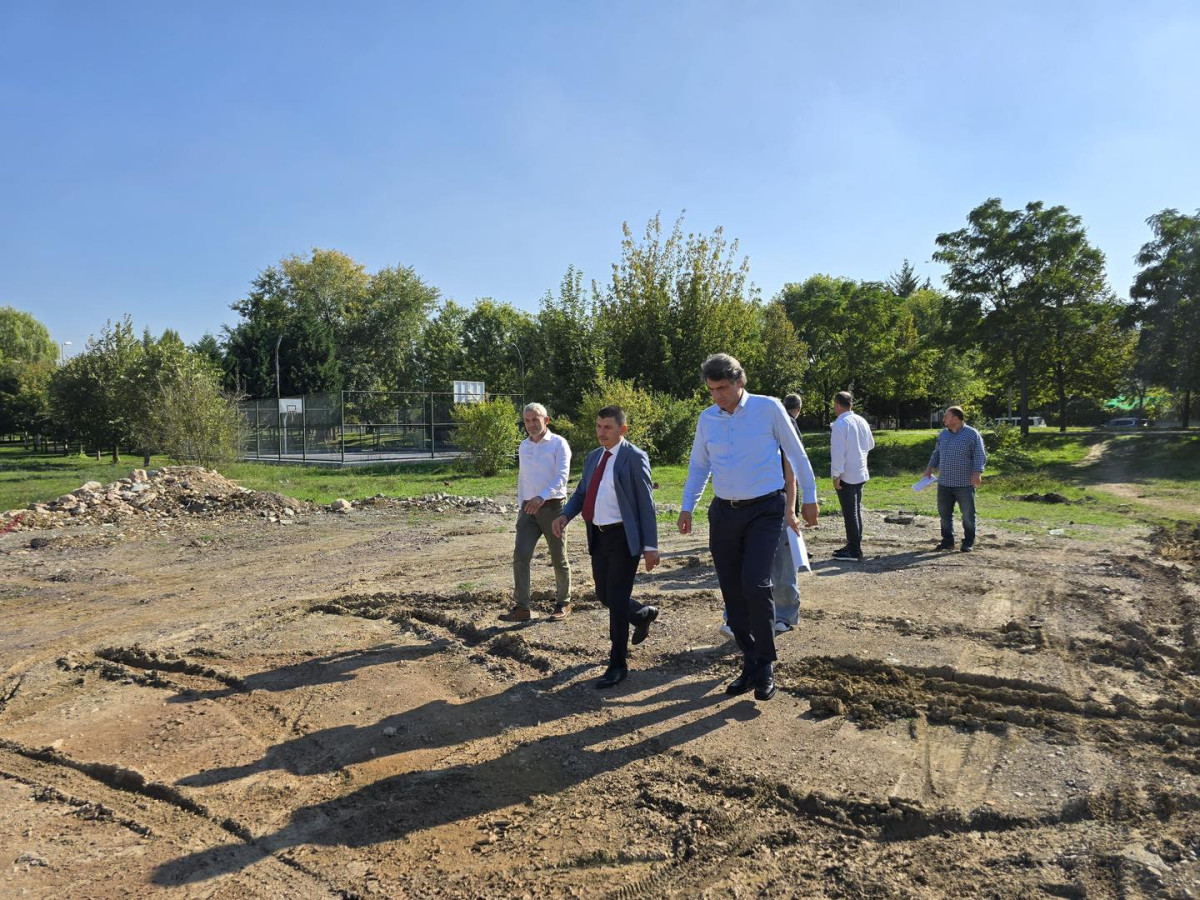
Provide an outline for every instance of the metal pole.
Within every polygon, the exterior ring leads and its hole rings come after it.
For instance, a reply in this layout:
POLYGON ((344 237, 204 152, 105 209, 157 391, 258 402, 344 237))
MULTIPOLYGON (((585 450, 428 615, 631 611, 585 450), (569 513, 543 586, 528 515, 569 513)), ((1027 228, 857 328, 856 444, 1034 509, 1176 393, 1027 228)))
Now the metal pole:
POLYGON ((344 466, 345 460, 345 404, 346 392, 342 391, 340 397, 340 441, 341 461, 344 466))
POLYGON ((301 417, 302 431, 302 461, 306 461, 306 441, 307 437, 306 420, 306 411, 309 398, 310 395, 304 395, 302 399, 301 417))
POLYGON ((256 448, 256 461, 261 459, 261 439, 259 402, 255 399, 254 403, 255 407, 255 426, 256 448))
POLYGON ((434 404, 434 395, 430 391, 429 398, 430 441, 430 447, 431 459, 436 457, 436 418, 434 404))

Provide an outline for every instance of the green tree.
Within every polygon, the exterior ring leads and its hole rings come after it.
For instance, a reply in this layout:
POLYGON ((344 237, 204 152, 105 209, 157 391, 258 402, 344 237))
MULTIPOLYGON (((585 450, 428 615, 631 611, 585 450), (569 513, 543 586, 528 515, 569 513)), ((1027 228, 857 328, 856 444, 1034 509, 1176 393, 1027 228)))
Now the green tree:
POLYGON ((489 298, 478 299, 462 322, 463 378, 485 382, 488 393, 506 393, 524 395, 525 358, 532 350, 533 317, 505 303, 499 303, 489 298))
POLYGON ((48 329, 30 314, 5 306, 0 309, 0 434, 20 434, 33 439, 36 447, 48 424, 48 383, 58 358, 59 346, 52 341, 48 329))
POLYGON ((131 374, 144 349, 134 334, 131 319, 127 316, 118 323, 107 322, 99 337, 90 338, 84 351, 55 371, 50 382, 50 402, 53 415, 66 436, 79 437, 98 450, 109 448, 114 465, 120 462, 120 446, 131 441, 135 419, 139 413, 131 374))
POLYGON ((275 347, 280 338, 280 389, 290 394, 334 390, 393 390, 409 385, 420 331, 438 300, 438 291, 424 283, 410 267, 386 267, 373 274, 342 252, 315 248, 308 257, 290 256, 262 271, 253 281, 248 295, 231 305, 241 318, 235 327, 226 329, 224 341, 226 384, 258 397, 276 394, 275 347))
POLYGON ((208 358, 196 353, 188 353, 175 361, 171 377, 163 380, 152 402, 155 445, 177 462, 210 467, 236 458, 240 449, 242 418, 237 403, 238 398, 221 390, 219 371, 208 358))
POLYGON ((612 281, 604 293, 593 287, 611 374, 635 381, 640 387, 679 397, 690 396, 695 390, 702 361, 714 351, 734 354, 752 374, 762 359, 758 291, 749 281, 749 258, 738 259, 738 241, 728 242, 719 226, 711 235, 684 234, 682 213, 669 233, 664 235, 659 215, 650 220, 639 242, 625 223, 619 262, 613 265, 612 281))
POLYGON ((437 315, 426 323, 417 345, 414 374, 414 382, 422 391, 447 392, 453 390, 453 380, 461 380, 467 363, 463 345, 463 327, 469 311, 452 300, 447 300, 437 315))
POLYGON ((779 397, 801 388, 809 364, 807 346, 798 336, 782 302, 776 300, 762 307, 760 332, 762 336, 762 349, 754 375, 754 392, 779 397))
POLYGON ((887 281, 887 286, 895 296, 906 299, 919 290, 927 290, 931 288, 931 281, 927 278, 923 281, 918 277, 913 266, 906 257, 903 261, 900 271, 891 274, 887 281))
POLYGON ((544 404, 555 416, 574 415, 584 394, 595 387, 606 374, 604 346, 595 304, 586 297, 582 289, 582 272, 569 265, 556 296, 549 292, 542 298, 539 311, 535 318, 535 328, 529 336, 530 351, 527 357, 527 398, 544 404))
POLYGON ((1200 210, 1192 217, 1173 209, 1165 209, 1147 220, 1155 238, 1143 246, 1136 259, 1142 269, 1137 275, 1131 291, 1142 326, 1139 355, 1148 374, 1158 382, 1182 394, 1180 420, 1184 428, 1190 427, 1192 395, 1200 388, 1200 210))
POLYGON ((27 363, 53 362, 58 359, 59 347, 52 339, 46 326, 28 313, 16 309, 10 306, 0 307, 0 360, 14 360, 27 363))
POLYGON ((1061 206, 1046 208, 1040 201, 1027 204, 1023 210, 1005 210, 998 198, 991 198, 968 213, 968 228, 938 235, 935 259, 951 267, 945 282, 965 306, 979 315, 978 338, 985 354, 996 368, 1007 367, 1018 382, 1023 436, 1027 434, 1030 397, 1054 359, 1065 366, 1064 343, 1079 327, 1079 319, 1071 311, 1097 300, 1105 291, 1103 253, 1090 245, 1080 219, 1061 206))

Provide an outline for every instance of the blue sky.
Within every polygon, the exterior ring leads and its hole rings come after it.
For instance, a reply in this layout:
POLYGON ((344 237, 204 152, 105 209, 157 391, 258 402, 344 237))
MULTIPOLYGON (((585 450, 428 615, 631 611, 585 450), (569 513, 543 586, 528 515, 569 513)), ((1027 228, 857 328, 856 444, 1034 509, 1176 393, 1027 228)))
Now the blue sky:
POLYGON ((403 263, 459 303, 487 295, 533 311, 571 263, 603 282, 618 254, 622 221, 638 231, 658 211, 669 224, 685 208, 687 230, 708 232, 720 224, 750 257, 752 278, 766 297, 814 272, 882 280, 908 257, 923 274, 941 274, 929 260, 937 233, 961 228, 970 209, 992 195, 1014 208, 1034 199, 1069 207, 1106 255, 1112 288, 1126 296, 1149 216, 1165 207, 1200 209, 1200 5, 1192 3, 941 3, 627 2, 71 3, 0 0, 0 303, 31 312, 76 351, 107 319, 130 313, 137 328, 177 328, 188 341, 236 320, 229 306, 266 265, 316 246, 342 250, 372 269, 403 263))

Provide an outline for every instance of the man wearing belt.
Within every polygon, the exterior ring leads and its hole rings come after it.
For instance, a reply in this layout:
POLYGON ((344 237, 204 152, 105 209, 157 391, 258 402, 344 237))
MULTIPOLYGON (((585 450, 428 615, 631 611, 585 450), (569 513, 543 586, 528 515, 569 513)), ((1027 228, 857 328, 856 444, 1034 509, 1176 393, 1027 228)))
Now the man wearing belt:
POLYGON ((701 370, 714 404, 699 415, 677 528, 683 535, 692 531, 692 513, 711 475, 715 497, 709 506, 710 546, 730 626, 744 658, 742 673, 725 688, 732 696, 754 689, 756 699, 769 700, 776 692, 773 674, 775 654, 771 569, 784 524, 785 504, 781 450, 795 474, 802 494, 801 516, 810 525, 816 525, 818 513, 814 472, 793 425, 779 400, 745 392, 745 374, 738 360, 724 353, 708 357, 701 370))
POLYGON ((519 450, 518 507, 513 565, 514 579, 514 607, 498 617, 505 622, 524 622, 534 618, 531 611, 530 564, 538 539, 544 535, 550 552, 556 583, 556 606, 549 618, 557 621, 570 613, 570 568, 562 539, 552 530, 552 523, 559 514, 565 499, 571 452, 566 439, 548 430, 549 416, 541 403, 529 403, 523 409, 524 426, 529 437, 521 443, 519 450))
POLYGON ((552 526, 559 537, 573 516, 583 514, 597 598, 609 611, 610 658, 607 670, 595 686, 600 689, 612 688, 626 678, 630 625, 634 625, 633 644, 641 643, 648 636, 650 624, 657 618, 658 608, 632 601, 632 590, 639 560, 644 557, 647 573, 658 565, 656 516, 652 496, 653 483, 647 453, 623 439, 628 429, 625 410, 618 406, 606 406, 597 413, 596 432, 599 445, 585 460, 582 476, 573 494, 552 526))

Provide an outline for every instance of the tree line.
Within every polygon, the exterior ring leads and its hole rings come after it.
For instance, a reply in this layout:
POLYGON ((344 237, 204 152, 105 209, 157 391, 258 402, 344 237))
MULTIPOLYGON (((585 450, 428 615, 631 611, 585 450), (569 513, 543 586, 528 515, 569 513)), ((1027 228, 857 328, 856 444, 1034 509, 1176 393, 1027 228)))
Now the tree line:
POLYGON ((540 400, 561 420, 577 418, 596 398, 614 390, 655 413, 666 436, 704 400, 698 370, 706 354, 722 349, 744 362, 756 393, 803 393, 809 425, 828 422, 828 400, 837 390, 850 389, 865 412, 896 427, 930 424, 930 412, 953 403, 997 415, 1012 404, 1022 419, 1036 409, 1064 427, 1103 420, 1105 401, 1122 394, 1149 417, 1175 416, 1188 427, 1193 396, 1200 383, 1200 217, 1166 209, 1147 220, 1152 236, 1137 255, 1139 270, 1126 303, 1108 285, 1103 252, 1091 243, 1081 220, 1064 207, 1034 202, 1012 210, 993 197, 969 212, 965 227, 935 236, 933 258, 947 267, 943 288, 921 279, 907 260, 879 281, 819 275, 788 284, 766 300, 750 278, 750 261, 719 227, 709 234, 686 232, 682 215, 668 228, 657 215, 637 234, 626 224, 609 278, 589 281, 572 265, 532 313, 489 297, 467 306, 445 298, 410 266, 371 271, 340 251, 320 249, 270 265, 255 277, 246 296, 231 304, 238 320, 187 348, 174 332, 136 337, 130 320, 108 324, 83 352, 58 368, 55 345, 37 320, 10 308, 0 311, 0 433, 35 433, 102 446, 151 447, 166 439, 160 408, 176 384, 187 384, 220 419, 231 398, 345 391, 449 391, 453 380, 484 381, 489 391, 540 400))

